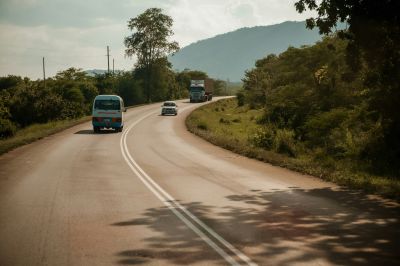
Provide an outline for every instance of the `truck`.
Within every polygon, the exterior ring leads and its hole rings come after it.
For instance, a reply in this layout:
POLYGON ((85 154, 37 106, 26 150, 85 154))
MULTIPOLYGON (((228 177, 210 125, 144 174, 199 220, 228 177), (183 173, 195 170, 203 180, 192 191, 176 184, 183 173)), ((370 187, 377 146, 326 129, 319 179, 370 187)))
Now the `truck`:
POLYGON ((189 91, 190 97, 190 102, 203 102, 212 100, 213 92, 213 80, 208 78, 207 78, 203 80, 191 80, 189 91))

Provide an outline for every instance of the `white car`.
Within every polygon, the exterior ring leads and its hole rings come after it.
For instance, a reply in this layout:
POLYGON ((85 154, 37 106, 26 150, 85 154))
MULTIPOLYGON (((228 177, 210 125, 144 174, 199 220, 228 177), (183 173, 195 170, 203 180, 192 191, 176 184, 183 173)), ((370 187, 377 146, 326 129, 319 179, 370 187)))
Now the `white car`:
POLYGON ((177 104, 173 101, 165 101, 161 107, 161 115, 171 114, 173 115, 177 115, 178 113, 178 108, 177 104))

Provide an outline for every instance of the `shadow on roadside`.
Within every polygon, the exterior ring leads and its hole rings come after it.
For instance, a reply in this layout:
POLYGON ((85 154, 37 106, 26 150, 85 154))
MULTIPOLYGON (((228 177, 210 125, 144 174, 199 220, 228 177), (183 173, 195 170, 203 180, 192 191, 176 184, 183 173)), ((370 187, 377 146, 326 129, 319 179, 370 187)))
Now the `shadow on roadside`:
POLYGON ((112 129, 107 129, 105 130, 101 130, 100 132, 94 133, 94 131, 92 130, 81 130, 74 133, 74 134, 91 135, 96 135, 109 134, 118 133, 118 132, 112 129))
MULTIPOLYGON (((233 204, 217 208, 197 202, 181 204, 230 243, 238 249, 258 250, 251 254, 247 254, 254 262, 260 265, 269 264, 283 266, 298 264, 312 264, 322 262, 338 265, 400 265, 400 206, 389 201, 372 199, 361 193, 345 189, 335 190, 328 188, 308 189, 293 188, 291 189, 267 191, 253 190, 246 194, 231 195, 226 198, 233 204)), ((147 209, 142 217, 117 222, 111 225, 120 227, 145 226, 157 233, 157 237, 145 238, 141 249, 127 249, 115 254, 119 259, 118 264, 128 265, 145 264, 154 259, 160 259, 176 265, 183 265, 199 263, 221 263, 221 257, 213 256, 211 247, 208 251, 204 249, 204 242, 187 228, 167 207, 147 209), (145 245, 149 249, 142 249, 145 245)))

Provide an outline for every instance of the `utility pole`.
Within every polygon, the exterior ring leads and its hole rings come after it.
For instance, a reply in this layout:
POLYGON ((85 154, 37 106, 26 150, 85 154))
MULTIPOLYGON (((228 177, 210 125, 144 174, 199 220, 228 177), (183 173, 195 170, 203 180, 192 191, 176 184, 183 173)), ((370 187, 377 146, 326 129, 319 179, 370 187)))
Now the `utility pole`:
POLYGON ((113 65, 112 69, 113 69, 112 71, 114 76, 114 58, 113 59, 113 65))
POLYGON ((43 69, 43 77, 44 85, 44 89, 46 89, 46 84, 45 69, 45 60, 44 56, 42 61, 43 69))
POLYGON ((108 71, 108 75, 110 73, 110 69, 109 58, 109 46, 107 46, 107 57, 108 71))

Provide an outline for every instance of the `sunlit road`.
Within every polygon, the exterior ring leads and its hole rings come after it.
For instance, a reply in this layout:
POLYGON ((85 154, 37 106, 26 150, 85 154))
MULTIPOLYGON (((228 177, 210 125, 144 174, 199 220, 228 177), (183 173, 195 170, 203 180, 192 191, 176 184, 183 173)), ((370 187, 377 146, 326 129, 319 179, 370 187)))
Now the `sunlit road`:
POLYGON ((180 112, 178 116, 160 116, 160 103, 131 109, 126 113, 126 124, 123 133, 106 132, 93 135, 90 122, 83 124, 0 156, 0 265, 400 265, 400 208, 397 204, 344 189, 326 182, 239 156, 212 145, 187 132, 183 121, 190 111, 201 104, 179 103, 180 112))

